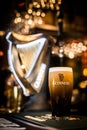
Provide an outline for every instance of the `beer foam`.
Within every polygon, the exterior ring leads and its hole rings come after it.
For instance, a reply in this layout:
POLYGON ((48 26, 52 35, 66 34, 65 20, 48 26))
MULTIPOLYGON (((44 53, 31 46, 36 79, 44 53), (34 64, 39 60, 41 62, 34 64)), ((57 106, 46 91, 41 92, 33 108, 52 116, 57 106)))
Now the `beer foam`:
POLYGON ((72 72, 72 68, 70 67, 51 67, 50 69, 49 67, 49 72, 61 71, 65 71, 72 72))

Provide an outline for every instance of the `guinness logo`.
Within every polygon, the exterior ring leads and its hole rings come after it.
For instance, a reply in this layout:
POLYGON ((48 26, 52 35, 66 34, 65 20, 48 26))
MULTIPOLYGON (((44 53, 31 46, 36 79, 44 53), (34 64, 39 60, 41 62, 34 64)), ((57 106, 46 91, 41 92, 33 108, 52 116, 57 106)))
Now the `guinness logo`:
POLYGON ((55 81, 57 80, 53 80, 53 85, 56 86, 63 86, 70 85, 70 82, 68 81, 64 81, 64 74, 62 73, 58 73, 59 80, 55 81))
POLYGON ((58 74, 60 81, 63 81, 64 77, 65 76, 61 73, 58 74))

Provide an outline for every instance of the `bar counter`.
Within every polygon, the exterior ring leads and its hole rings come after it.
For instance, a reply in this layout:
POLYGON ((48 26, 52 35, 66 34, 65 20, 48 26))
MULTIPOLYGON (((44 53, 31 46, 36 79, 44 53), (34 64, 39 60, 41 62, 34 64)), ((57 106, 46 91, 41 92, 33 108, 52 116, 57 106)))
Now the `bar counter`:
MULTIPOLYGON (((51 112, 49 111, 29 111, 31 112, 26 112, 7 114, 2 115, 0 119, 4 118, 5 119, 11 121, 13 123, 15 123, 19 125, 20 126, 12 126, 9 125, 5 128, 1 129, 2 127, 0 126, 0 130, 7 130, 11 127, 11 130, 15 130, 13 128, 17 129, 17 130, 21 129, 20 130, 25 128, 27 130, 35 130, 33 129, 38 130, 84 130, 82 129, 86 130, 87 128, 87 117, 85 116, 75 115, 71 115, 68 117, 64 117, 64 118, 59 120, 59 119, 54 120, 54 119, 51 118, 51 112)), ((5 122, 3 123, 6 125, 7 125, 5 122)))

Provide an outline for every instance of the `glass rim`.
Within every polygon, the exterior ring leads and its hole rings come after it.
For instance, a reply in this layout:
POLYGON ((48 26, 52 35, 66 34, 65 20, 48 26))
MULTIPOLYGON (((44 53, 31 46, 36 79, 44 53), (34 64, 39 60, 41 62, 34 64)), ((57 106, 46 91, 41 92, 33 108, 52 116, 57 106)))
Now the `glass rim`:
POLYGON ((65 72, 69 71, 67 72, 72 72, 72 67, 50 67, 49 70, 49 72, 62 71, 67 71, 65 72))

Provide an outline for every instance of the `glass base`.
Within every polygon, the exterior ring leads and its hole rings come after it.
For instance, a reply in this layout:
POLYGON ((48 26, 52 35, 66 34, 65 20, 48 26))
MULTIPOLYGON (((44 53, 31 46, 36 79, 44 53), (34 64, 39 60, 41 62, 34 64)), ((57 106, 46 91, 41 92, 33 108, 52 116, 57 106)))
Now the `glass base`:
POLYGON ((58 120, 56 121, 60 120, 58 121, 63 120, 70 120, 71 122, 71 120, 75 121, 76 120, 80 120, 80 117, 74 116, 62 116, 60 117, 56 116, 52 116, 52 114, 44 114, 46 115, 31 117, 33 116, 24 116, 27 118, 33 119, 34 120, 42 122, 49 120, 58 120))
POLYGON ((60 117, 56 116, 52 116, 52 119, 59 120, 80 120, 80 118, 79 117, 69 116, 62 116, 60 117))

